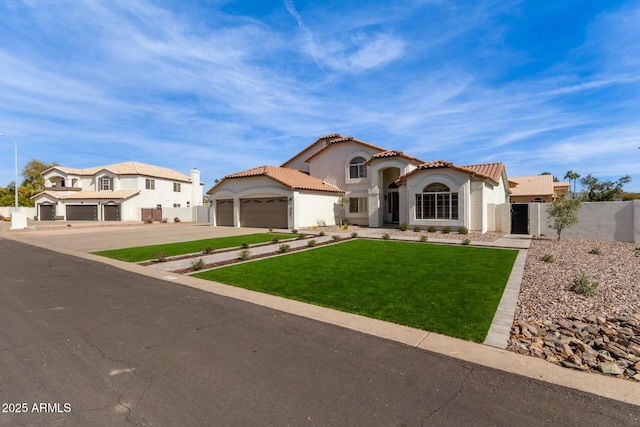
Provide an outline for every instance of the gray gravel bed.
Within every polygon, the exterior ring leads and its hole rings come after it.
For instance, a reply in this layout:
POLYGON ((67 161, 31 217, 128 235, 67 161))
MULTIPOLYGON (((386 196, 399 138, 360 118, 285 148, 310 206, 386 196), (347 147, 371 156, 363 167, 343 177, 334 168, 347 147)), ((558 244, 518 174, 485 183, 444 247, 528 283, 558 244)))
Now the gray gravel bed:
POLYGON ((576 316, 584 317, 592 315, 608 317, 627 314, 640 313, 640 243, 611 242, 570 239, 536 238, 531 243, 526 262, 515 318, 526 321, 556 320, 576 316), (589 282, 598 284, 592 297, 587 297, 570 290, 571 281, 584 275, 589 282), (555 262, 546 262, 541 259, 546 255, 552 255, 555 262), (589 253, 597 248, 601 255, 589 253))

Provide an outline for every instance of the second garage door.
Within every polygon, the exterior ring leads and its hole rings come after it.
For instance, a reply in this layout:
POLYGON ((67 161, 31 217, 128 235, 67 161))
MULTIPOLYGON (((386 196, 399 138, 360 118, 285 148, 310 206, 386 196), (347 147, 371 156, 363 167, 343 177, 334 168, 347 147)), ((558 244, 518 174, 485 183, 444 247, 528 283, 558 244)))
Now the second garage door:
POLYGON ((233 206, 234 208, 233 200, 221 200, 216 200, 216 224, 219 226, 233 226, 233 206))
POLYGON ((66 221, 77 220, 97 220, 97 205, 70 205, 66 207, 66 221))
POLYGON ((246 227, 259 227, 288 228, 288 223, 287 206, 288 208, 287 198, 259 198, 255 199, 242 199, 240 205, 240 216, 241 226, 246 227))

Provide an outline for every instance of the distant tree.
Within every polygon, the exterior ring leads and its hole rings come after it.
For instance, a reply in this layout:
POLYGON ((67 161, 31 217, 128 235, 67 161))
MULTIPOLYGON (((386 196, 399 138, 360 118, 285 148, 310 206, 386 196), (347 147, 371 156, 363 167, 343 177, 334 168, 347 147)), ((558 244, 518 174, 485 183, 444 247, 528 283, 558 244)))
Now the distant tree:
POLYGON ((562 231, 578 223, 579 219, 577 215, 581 207, 579 199, 567 199, 569 200, 556 201, 549 205, 547 210, 549 215, 549 226, 555 230, 557 234, 558 240, 560 240, 562 231))
POLYGON ((580 180, 583 187, 586 187, 588 200, 592 202, 605 201, 613 200, 618 195, 622 194, 623 190, 622 189, 624 185, 630 183, 631 179, 629 175, 626 175, 622 177, 615 182, 611 181, 601 181, 590 174, 580 180))
POLYGON ((570 170, 565 174, 564 178, 570 180, 570 182, 573 181, 573 192, 575 198, 577 180, 581 175, 576 172, 570 170))
MULTIPOLYGON (((19 206, 28 207, 34 206, 33 200, 30 198, 44 190, 44 179, 41 173, 54 166, 59 164, 55 162, 48 164, 35 159, 31 159, 24 167, 22 171, 23 182, 18 189, 18 200, 19 206)), ((14 194, 15 183, 12 181, 6 188, 0 191, 0 206, 14 206, 15 202, 15 192, 14 194)))

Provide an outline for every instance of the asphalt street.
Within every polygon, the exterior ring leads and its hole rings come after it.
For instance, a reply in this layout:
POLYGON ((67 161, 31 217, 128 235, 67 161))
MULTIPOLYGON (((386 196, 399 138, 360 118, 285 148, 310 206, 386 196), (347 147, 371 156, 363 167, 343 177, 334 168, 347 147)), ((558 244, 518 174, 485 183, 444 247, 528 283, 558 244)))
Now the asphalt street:
POLYGON ((103 426, 134 425, 187 426, 458 426, 463 425, 496 426, 509 425, 624 426, 640 424, 640 407, 500 371, 368 335, 123 270, 0 237, 0 425, 44 425, 103 426))

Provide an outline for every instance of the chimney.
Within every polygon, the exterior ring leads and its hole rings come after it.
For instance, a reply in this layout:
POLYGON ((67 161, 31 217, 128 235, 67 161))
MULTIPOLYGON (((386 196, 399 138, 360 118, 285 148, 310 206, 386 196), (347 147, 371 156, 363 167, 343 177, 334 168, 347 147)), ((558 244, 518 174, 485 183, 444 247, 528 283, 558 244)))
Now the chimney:
POLYGON ((191 206, 203 206, 203 187, 200 181, 200 171, 195 168, 190 171, 191 185, 191 206))

